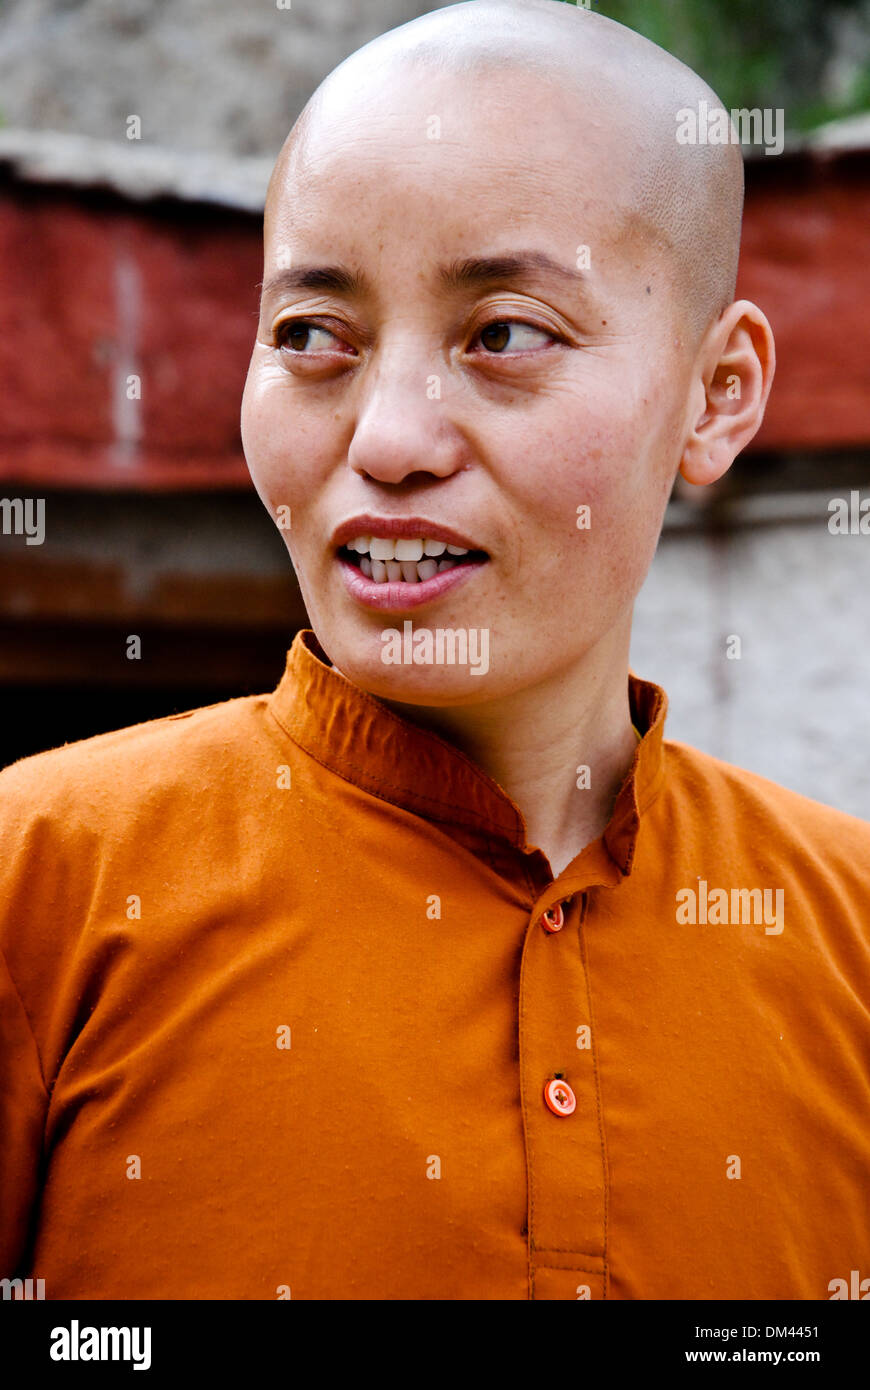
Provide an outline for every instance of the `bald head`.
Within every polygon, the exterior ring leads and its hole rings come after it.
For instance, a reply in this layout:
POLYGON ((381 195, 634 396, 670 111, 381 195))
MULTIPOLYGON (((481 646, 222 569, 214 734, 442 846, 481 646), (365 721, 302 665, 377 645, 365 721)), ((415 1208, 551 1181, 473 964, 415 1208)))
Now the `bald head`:
POLYGON ((354 102, 363 125, 367 100, 389 88, 390 70, 415 65, 453 75, 466 87, 479 74, 520 71, 541 77, 541 100, 531 115, 540 120, 555 83, 567 95, 576 114, 578 141, 601 148, 611 187, 600 191, 614 207, 613 244, 632 238, 661 255, 661 263, 693 336, 700 336, 734 298, 743 200, 743 164, 739 145, 677 143, 678 112, 706 101, 711 109, 722 106, 713 90, 694 72, 665 51, 628 28, 591 11, 554 0, 471 0, 435 11, 380 36, 340 64, 317 89, 288 136, 273 172, 266 203, 267 235, 276 193, 282 187, 290 164, 304 160, 308 136, 338 106, 354 102))

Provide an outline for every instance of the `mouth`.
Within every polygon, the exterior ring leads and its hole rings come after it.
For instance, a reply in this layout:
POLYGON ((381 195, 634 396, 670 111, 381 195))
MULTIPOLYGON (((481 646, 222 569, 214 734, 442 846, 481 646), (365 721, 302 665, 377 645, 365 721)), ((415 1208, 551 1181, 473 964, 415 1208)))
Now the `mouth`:
POLYGON ((419 534, 408 534, 408 522, 393 523, 389 527, 391 531, 401 530, 404 534, 381 535, 374 531, 351 536, 338 545, 336 555, 351 594, 368 606, 382 608, 416 607, 446 592, 465 580, 490 560, 487 552, 474 546, 457 543, 460 538, 439 528, 437 536, 421 528, 419 534))
POLYGON ((398 583, 413 585, 426 582, 459 566, 481 563, 489 558, 484 551, 453 545, 431 537, 408 538, 390 538, 360 535, 338 549, 338 557, 346 563, 355 566, 368 579, 377 584, 398 583))

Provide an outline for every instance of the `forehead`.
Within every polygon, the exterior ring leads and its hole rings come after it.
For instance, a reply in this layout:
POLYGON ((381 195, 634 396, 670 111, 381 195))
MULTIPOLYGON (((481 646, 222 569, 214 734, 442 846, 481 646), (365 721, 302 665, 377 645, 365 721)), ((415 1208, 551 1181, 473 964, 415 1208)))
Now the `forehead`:
POLYGON ((583 92, 566 75, 532 73, 513 63, 460 72, 443 71, 424 63, 389 64, 375 79, 356 72, 327 84, 314 102, 302 130, 283 155, 270 194, 266 228, 268 241, 328 234, 333 239, 372 238, 409 247, 448 237, 458 242, 539 230, 564 248, 611 243, 630 203, 643 153, 625 106, 600 90, 583 92))

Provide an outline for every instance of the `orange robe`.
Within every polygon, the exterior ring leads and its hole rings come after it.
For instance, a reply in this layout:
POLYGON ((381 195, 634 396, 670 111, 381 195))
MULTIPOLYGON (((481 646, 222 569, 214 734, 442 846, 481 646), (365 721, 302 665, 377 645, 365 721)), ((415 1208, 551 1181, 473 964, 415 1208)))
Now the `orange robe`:
POLYGON ((0 1272, 44 1279, 46 1299, 830 1299, 837 1279, 870 1278, 870 826, 663 737, 666 699, 659 687, 630 677, 631 716, 643 736, 606 830, 555 879, 543 852, 527 844, 520 810, 478 767, 439 738, 404 721, 329 667, 310 632, 296 636, 278 689, 122 730, 20 761, 0 775, 0 1272))

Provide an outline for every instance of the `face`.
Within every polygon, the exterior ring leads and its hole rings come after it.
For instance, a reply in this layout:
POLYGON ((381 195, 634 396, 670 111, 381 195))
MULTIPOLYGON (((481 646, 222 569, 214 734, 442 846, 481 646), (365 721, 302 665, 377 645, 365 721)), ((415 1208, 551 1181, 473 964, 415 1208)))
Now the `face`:
POLYGON ((380 698, 432 706, 462 705, 500 698, 560 676, 598 651, 627 653, 632 603, 650 564, 687 427, 687 397, 692 365, 663 256, 621 231, 621 195, 632 179, 630 134, 615 122, 590 117, 566 88, 517 69, 458 76, 401 65, 381 73, 376 92, 332 85, 299 147, 274 180, 265 229, 264 286, 259 324, 243 400, 242 439, 255 486, 286 539, 314 631, 334 664, 351 680, 380 698), (487 665, 422 659, 388 644, 383 633, 403 632, 448 629, 487 634, 487 665))

